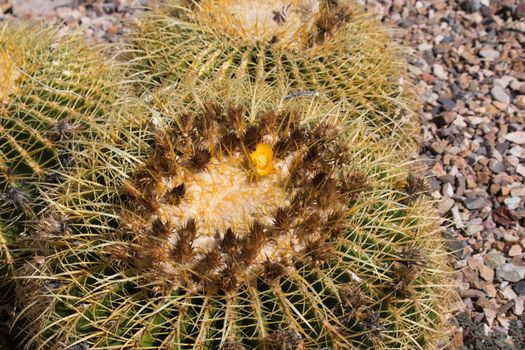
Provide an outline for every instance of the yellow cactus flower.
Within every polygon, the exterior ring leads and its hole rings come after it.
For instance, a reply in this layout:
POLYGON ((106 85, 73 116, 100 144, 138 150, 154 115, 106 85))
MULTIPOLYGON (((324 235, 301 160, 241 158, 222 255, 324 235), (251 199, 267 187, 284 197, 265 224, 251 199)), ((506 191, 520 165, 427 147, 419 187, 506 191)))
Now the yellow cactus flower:
POLYGON ((273 168, 272 160, 273 156, 273 152, 270 146, 266 144, 258 143, 256 147, 255 151, 250 154, 250 159, 255 169, 255 171, 258 175, 263 176, 270 174, 272 172, 273 168))

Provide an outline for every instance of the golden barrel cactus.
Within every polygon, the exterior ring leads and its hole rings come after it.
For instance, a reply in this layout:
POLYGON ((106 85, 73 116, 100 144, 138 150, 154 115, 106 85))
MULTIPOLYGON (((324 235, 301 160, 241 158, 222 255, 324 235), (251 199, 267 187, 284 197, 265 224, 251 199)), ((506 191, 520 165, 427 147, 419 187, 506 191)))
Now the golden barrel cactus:
POLYGON ((47 207, 25 241, 21 242, 25 262, 17 271, 19 325, 27 348, 52 349, 388 349, 436 349, 451 294, 446 285, 445 254, 438 234, 439 228, 422 183, 398 162, 397 156, 372 142, 363 121, 344 117, 340 106, 323 104, 315 100, 287 98, 291 91, 247 79, 237 79, 182 89, 165 89, 152 95, 150 122, 133 129, 117 147, 95 145, 83 153, 85 163, 54 192, 46 197, 47 207), (69 222, 67 234, 54 234, 58 217, 69 222))
POLYGON ((404 52, 381 24, 351 0, 294 0, 285 2, 274 0, 257 1, 249 0, 166 0, 161 7, 138 21, 136 32, 130 37, 127 57, 132 63, 131 75, 140 81, 146 93, 152 88, 162 88, 167 86, 196 85, 206 84, 208 80, 222 79, 227 81, 235 77, 247 77, 253 81, 264 82, 276 87, 288 87, 291 97, 313 97, 340 104, 345 115, 354 118, 363 117, 378 138, 385 138, 390 147, 398 145, 409 155, 417 134, 417 117, 413 111, 417 104, 412 92, 404 52))
POLYGON ((109 118, 118 126, 119 113, 128 103, 125 81, 120 65, 102 54, 102 48, 91 48, 78 36, 63 36, 57 29, 26 25, 18 26, 5 24, 0 27, 0 300, 2 304, 12 298, 12 285, 7 278, 14 270, 13 246, 17 238, 26 234, 24 223, 36 220, 44 197, 69 176, 71 169, 75 169, 77 160, 90 142, 96 142, 101 148, 109 132, 107 124, 109 118))

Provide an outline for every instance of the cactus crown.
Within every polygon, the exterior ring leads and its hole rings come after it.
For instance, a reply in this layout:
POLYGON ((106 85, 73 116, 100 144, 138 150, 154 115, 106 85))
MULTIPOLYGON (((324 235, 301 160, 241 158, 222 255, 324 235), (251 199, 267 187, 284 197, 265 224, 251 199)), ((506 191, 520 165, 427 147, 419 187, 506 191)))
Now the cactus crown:
POLYGON ((127 184, 124 191, 131 197, 127 212, 121 217, 122 225, 138 247, 136 254, 141 265, 145 264, 157 287, 168 288, 200 282, 207 288, 229 292, 234 291, 238 285, 258 275, 266 275, 272 278, 277 273, 282 273, 295 261, 307 257, 316 264, 331 256, 332 248, 328 241, 332 241, 344 232, 346 212, 352 197, 366 186, 364 178, 349 168, 348 149, 341 137, 343 128, 334 121, 326 121, 312 128, 301 124, 299 113, 292 111, 267 111, 256 117, 257 123, 245 121, 248 112, 241 107, 230 106, 223 108, 218 104, 208 103, 200 114, 183 114, 168 133, 157 129, 154 149, 144 167, 136 174, 134 183, 127 184))
POLYGON ((352 13, 347 0, 293 0, 285 3, 279 0, 254 1, 246 0, 205 0, 198 2, 196 17, 202 22, 212 26, 222 33, 228 33, 233 36, 240 36, 253 43, 259 41, 267 41, 288 47, 302 46, 309 47, 322 43, 336 32, 338 28, 348 20, 352 13))

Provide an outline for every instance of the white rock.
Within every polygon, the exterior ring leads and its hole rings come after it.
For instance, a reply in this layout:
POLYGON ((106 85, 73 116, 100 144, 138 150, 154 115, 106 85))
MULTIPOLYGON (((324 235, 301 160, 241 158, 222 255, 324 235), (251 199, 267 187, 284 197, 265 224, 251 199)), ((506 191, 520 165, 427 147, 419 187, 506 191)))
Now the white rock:
POLYGON ((518 144, 525 144, 525 131, 517 131, 508 134, 504 136, 505 139, 511 142, 518 144))
POLYGON ((465 128, 467 127, 467 123, 465 122, 465 118, 460 115, 457 115, 454 121, 453 120, 453 124, 459 128, 465 128))
POLYGON ((483 57, 489 59, 495 59, 499 57, 500 55, 501 54, 497 51, 492 49, 484 49, 479 52, 479 54, 483 57))
POLYGON ((457 229, 463 228, 464 226, 459 210, 459 208, 455 205, 451 210, 452 212, 455 225, 457 229))
POLYGON ((519 163, 520 162, 518 158, 519 157, 517 157, 510 155, 511 156, 507 156, 506 159, 512 166, 516 167, 519 163))
POLYGON ((525 83, 517 80, 512 80, 510 83, 510 87, 512 90, 519 91, 521 88, 525 83))
POLYGON ((523 314, 524 310, 524 306, 525 296, 519 296, 513 300, 515 301, 514 308, 514 314, 519 316, 523 314))
POLYGON ((466 118, 471 125, 477 125, 481 124, 484 120, 484 118, 480 117, 472 116, 474 117, 466 117, 466 118))
POLYGON ((448 75, 443 66, 438 64, 434 64, 432 67, 433 72, 434 74, 438 79, 445 80, 447 79, 448 75))
POLYGON ((484 311, 487 322, 490 327, 491 327, 497 315, 496 311, 492 310, 488 308, 486 308, 482 311, 484 311))
POLYGON ((510 321, 502 314, 500 314, 497 318, 497 319, 501 326, 502 327, 505 329, 509 329, 510 323, 510 321))
POLYGON ((517 108, 521 109, 525 109, 525 95, 519 95, 514 98, 514 104, 515 104, 517 108))
POLYGON ((504 89, 505 88, 508 86, 509 82, 509 81, 502 79, 494 79, 493 84, 499 86, 504 89))
POLYGON ((493 269, 485 265, 481 265, 479 269, 479 273, 481 277, 482 278, 487 281, 490 282, 492 282, 495 274, 493 269))
POLYGON ((508 75, 505 75, 498 79, 494 79, 494 83, 496 86, 496 84, 501 86, 504 88, 505 88, 514 81, 516 80, 516 78, 508 75))
POLYGON ((491 90, 491 94, 493 97, 496 100, 506 104, 510 103, 510 97, 501 86, 497 85, 495 85, 491 90))
POLYGON ((443 196, 448 197, 453 197, 455 193, 454 194, 454 190, 451 184, 450 183, 446 183, 443 187, 443 196))
POLYGON ((433 46, 432 45, 427 43, 423 43, 423 44, 418 45, 418 50, 421 51, 426 51, 432 49, 433 46))
POLYGON ((504 200, 504 202, 508 209, 513 210, 518 208, 520 204, 521 200, 519 197, 509 197, 504 200))
POLYGON ((511 263, 507 263, 498 267, 496 271, 497 277, 501 280, 512 282, 517 282, 525 278, 525 267, 515 265, 511 263))
POLYGON ((523 187, 519 188, 511 189, 511 196, 514 197, 524 197, 525 195, 525 187, 523 187))
POLYGON ((525 166, 521 165, 523 164, 518 164, 516 168, 516 172, 523 177, 525 177, 525 166))
POLYGON ((509 249, 508 254, 511 257, 515 257, 521 255, 522 251, 522 250, 521 246, 516 244, 517 245, 514 245, 509 249))
POLYGON ((509 151, 510 154, 517 157, 523 157, 525 149, 519 146, 513 146, 509 151))
POLYGON ((512 300, 517 297, 517 295, 513 290, 511 286, 510 285, 506 287, 501 293, 504 298, 508 300, 512 300))
POLYGON ((485 336, 489 336, 489 333, 490 335, 492 331, 490 326, 485 323, 483 323, 484 334, 485 336))
POLYGON ((438 205, 438 209, 440 213, 440 214, 444 215, 445 214, 454 206, 455 202, 452 198, 445 198, 445 199, 441 201, 438 205))

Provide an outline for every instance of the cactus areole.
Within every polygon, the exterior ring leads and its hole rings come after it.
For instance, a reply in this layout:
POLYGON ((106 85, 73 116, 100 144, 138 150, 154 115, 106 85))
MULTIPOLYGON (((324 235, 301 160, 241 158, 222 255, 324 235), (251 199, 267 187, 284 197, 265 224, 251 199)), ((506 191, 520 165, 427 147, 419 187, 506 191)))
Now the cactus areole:
POLYGON ((155 146, 144 168, 137 173, 134 182, 126 185, 125 191, 131 198, 129 206, 121 219, 123 229, 132 235, 139 247, 135 253, 161 292, 174 288, 200 285, 205 288, 228 293, 234 291, 240 283, 245 283, 267 273, 274 274, 277 267, 282 274, 296 261, 309 256, 316 264, 331 257, 331 244, 344 230, 347 206, 355 192, 351 190, 358 180, 362 188, 364 183, 349 167, 346 146, 338 137, 340 130, 336 122, 325 122, 312 129, 301 125, 299 114, 292 111, 269 111, 260 116, 258 124, 244 123, 246 110, 234 107, 223 108, 209 103, 199 115, 187 114, 180 117, 181 130, 157 130, 155 146))

